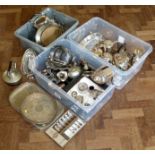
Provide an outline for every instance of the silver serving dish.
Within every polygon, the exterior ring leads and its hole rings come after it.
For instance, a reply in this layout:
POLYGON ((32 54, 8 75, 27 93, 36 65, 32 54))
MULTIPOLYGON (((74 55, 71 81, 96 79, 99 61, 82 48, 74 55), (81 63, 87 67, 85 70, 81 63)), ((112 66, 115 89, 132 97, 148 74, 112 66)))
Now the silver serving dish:
POLYGON ((99 70, 94 71, 92 75, 91 74, 91 78, 95 83, 103 85, 101 84, 103 84, 107 83, 112 80, 113 76, 113 74, 112 70, 108 67, 104 67, 102 68, 97 69, 99 70))
POLYGON ((45 91, 35 84, 30 82, 27 82, 22 84, 17 88, 10 94, 9 99, 10 103, 15 110, 23 115, 25 119, 33 124, 37 127, 40 128, 50 124, 56 120, 64 111, 64 106, 59 102, 50 96, 45 91), (48 108, 48 115, 44 113, 48 108), (44 111, 43 109, 43 103, 45 103, 44 111), (40 112, 41 110, 42 112, 42 113, 40 112), (46 116, 46 117, 44 116, 45 114, 46 116))
POLYGON ((56 101, 52 99, 49 95, 43 93, 37 92, 35 92, 30 95, 27 96, 22 103, 20 110, 21 110, 21 114, 29 121, 35 124, 47 124, 51 122, 54 118, 56 116, 57 110, 57 105, 56 101))
POLYGON ((100 33, 91 33, 85 37, 80 43, 81 45, 90 50, 92 50, 97 43, 99 43, 99 42, 104 40, 103 35, 100 33))
POLYGON ((31 60, 35 60, 33 59, 35 58, 37 54, 36 53, 33 49, 29 48, 30 49, 27 49, 23 55, 21 62, 21 70, 22 74, 27 76, 32 75, 32 73, 30 69, 29 68, 29 64, 31 60))

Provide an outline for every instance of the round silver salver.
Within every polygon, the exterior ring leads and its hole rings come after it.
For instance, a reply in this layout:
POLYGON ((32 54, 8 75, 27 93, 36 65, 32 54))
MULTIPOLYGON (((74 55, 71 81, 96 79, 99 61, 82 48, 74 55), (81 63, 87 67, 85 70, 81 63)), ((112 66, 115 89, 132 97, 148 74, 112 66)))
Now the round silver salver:
POLYGON ((30 95, 26 97, 21 106, 21 112, 24 117, 31 122, 35 124, 46 124, 52 121, 55 117, 57 113, 57 105, 55 100, 52 100, 52 98, 49 98, 51 97, 45 94, 41 93, 36 92, 38 93, 33 93, 30 95))

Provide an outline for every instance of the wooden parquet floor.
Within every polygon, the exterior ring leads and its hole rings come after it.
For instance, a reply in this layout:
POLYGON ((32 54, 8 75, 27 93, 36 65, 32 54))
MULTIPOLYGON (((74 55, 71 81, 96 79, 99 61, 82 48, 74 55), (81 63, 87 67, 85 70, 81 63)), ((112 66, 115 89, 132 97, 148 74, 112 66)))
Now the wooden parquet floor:
MULTIPOLYGON (((70 143, 63 149, 132 149, 155 149, 155 55, 154 52, 148 58, 139 74, 132 80, 128 84, 124 89, 115 91, 115 92, 111 100, 96 115, 76 137, 70 141, 70 143)), ((155 48, 155 6, 51 6, 54 8, 77 18, 80 22, 80 24, 95 16, 99 16, 125 30, 151 43, 155 48)), ((15 87, 11 87, 7 85, 0 79, 0 149, 62 149, 49 138, 26 122, 16 111, 11 108, 8 101, 8 97, 10 93, 15 87)), ((14 36, 14 31, 21 25, 33 16, 34 13, 38 13, 41 9, 47 6, 0 6, 0 70, 1 76, 3 71, 7 68, 9 60, 12 59, 17 61, 18 65, 20 65, 20 60, 23 53, 24 52, 18 40, 14 36)))

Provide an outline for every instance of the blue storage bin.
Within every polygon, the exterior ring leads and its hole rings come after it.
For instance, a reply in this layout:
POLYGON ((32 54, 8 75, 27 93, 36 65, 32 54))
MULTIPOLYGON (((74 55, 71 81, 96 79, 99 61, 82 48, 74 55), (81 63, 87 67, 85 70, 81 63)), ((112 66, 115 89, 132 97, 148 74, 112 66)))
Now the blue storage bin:
MULTIPOLYGON (((45 61, 46 61, 48 57, 50 52, 51 52, 51 48, 50 48, 48 49, 47 49, 36 57, 35 61, 30 65, 31 67, 31 69, 39 85, 40 85, 47 91, 51 94, 55 96, 59 101, 70 109, 72 110, 80 117, 84 120, 87 121, 91 119, 102 107, 103 105, 107 103, 110 98, 112 97, 115 87, 113 84, 110 84, 107 89, 105 89, 103 93, 96 99, 92 106, 87 107, 83 107, 79 102, 69 95, 62 89, 46 77, 42 74, 41 75, 41 70, 44 69, 45 65, 45 61)), ((65 47, 69 49, 72 53, 74 55, 80 59, 83 59, 87 61, 90 65, 91 66, 96 69, 103 66, 107 66, 106 63, 104 64, 96 60, 92 55, 88 55, 88 54, 82 51, 82 49, 75 44, 70 41, 65 39, 60 39, 62 40, 58 40, 54 45, 60 45, 65 47)))
MULTIPOLYGON (((29 21, 15 31, 15 36, 20 39, 22 45, 25 49, 30 48, 34 49, 35 51, 39 53, 45 49, 50 47, 53 42, 51 42, 48 46, 44 47, 38 44, 34 41, 35 32, 36 32, 35 28, 34 28, 32 23, 29 21)), ((78 20, 63 13, 57 11, 51 8, 47 8, 41 12, 50 18, 54 18, 59 22, 64 24, 66 28, 66 31, 59 37, 54 41, 55 43, 55 41, 65 37, 72 31, 76 28, 79 22, 78 21, 78 20)))
POLYGON ((103 58, 97 56, 92 52, 81 45, 80 44, 81 41, 91 32, 98 32, 102 34, 103 34, 104 37, 111 40, 117 40, 119 36, 123 37, 124 38, 127 45, 127 48, 132 48, 133 46, 138 47, 142 47, 144 50, 145 51, 143 55, 138 62, 137 62, 130 68, 126 71, 122 71, 122 70, 118 68, 114 65, 108 62, 107 63, 107 65, 111 67, 115 73, 115 75, 113 79, 113 82, 117 89, 121 89, 139 72, 143 65, 146 59, 153 49, 151 45, 132 35, 124 31, 117 27, 102 19, 98 17, 94 17, 71 33, 69 34, 67 38, 75 43, 83 49, 82 51, 90 55, 92 55, 97 58, 96 59, 102 63, 105 63, 106 59, 105 61, 103 58))

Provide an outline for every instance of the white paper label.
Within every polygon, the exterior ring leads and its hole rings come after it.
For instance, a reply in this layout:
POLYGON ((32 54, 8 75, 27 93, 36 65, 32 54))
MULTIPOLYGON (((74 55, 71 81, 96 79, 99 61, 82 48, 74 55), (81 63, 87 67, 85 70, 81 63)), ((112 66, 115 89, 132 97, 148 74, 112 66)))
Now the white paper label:
POLYGON ((121 36, 118 36, 118 42, 122 43, 122 45, 125 41, 125 38, 121 36))

